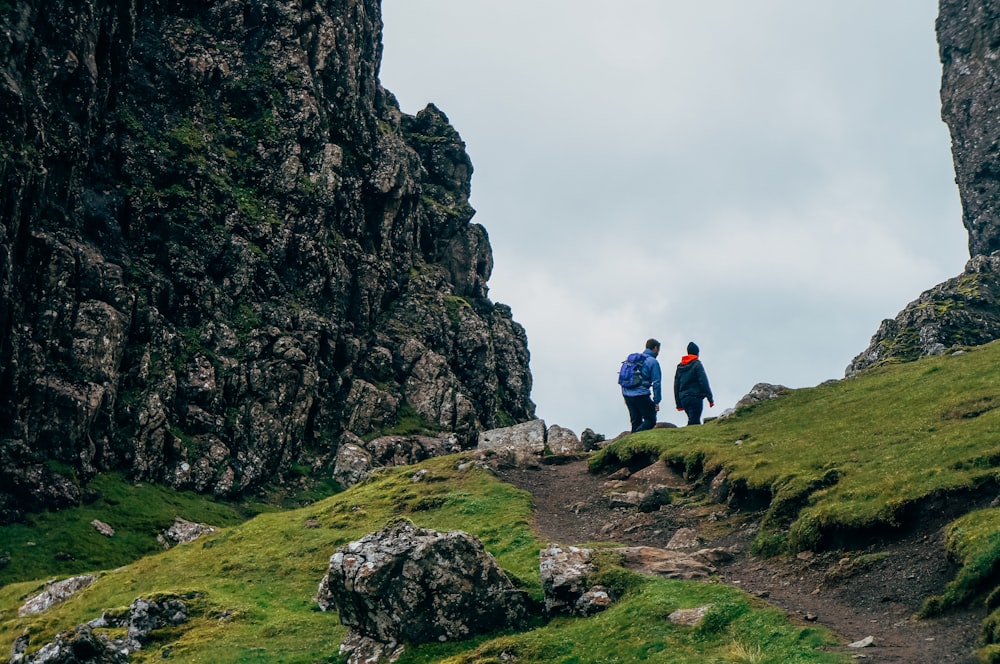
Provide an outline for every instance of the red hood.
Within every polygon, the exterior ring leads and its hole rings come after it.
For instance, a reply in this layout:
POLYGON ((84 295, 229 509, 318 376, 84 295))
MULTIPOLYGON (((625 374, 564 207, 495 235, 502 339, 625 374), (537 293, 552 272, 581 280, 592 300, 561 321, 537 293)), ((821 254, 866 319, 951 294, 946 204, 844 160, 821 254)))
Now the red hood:
POLYGON ((694 360, 698 359, 698 355, 689 355, 682 356, 681 361, 682 365, 688 364, 694 360))

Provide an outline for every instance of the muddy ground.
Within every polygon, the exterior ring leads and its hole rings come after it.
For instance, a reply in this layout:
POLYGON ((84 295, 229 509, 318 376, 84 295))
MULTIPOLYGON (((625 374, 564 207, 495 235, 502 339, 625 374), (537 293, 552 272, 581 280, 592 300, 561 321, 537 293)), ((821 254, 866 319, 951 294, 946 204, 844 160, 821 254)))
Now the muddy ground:
POLYGON ((731 562, 719 566, 718 580, 735 585, 785 611, 795 620, 823 625, 842 638, 842 649, 863 662, 912 664, 973 663, 984 609, 952 611, 940 618, 920 619, 915 617, 926 597, 941 594, 958 569, 944 557, 943 528, 949 519, 929 517, 904 534, 892 534, 869 542, 860 550, 806 552, 797 556, 761 559, 748 554, 761 514, 735 511, 724 504, 708 504, 696 498, 696 488, 661 464, 622 478, 628 471, 619 472, 617 481, 612 472, 590 473, 585 459, 562 464, 502 470, 500 478, 534 495, 536 527, 543 537, 554 543, 573 545, 604 541, 664 547, 681 527, 695 531, 699 547, 731 547, 737 553, 731 562), (613 507, 608 493, 644 489, 651 483, 671 485, 679 499, 648 513, 633 507, 613 507), (871 645, 860 649, 847 646, 872 636, 871 645))

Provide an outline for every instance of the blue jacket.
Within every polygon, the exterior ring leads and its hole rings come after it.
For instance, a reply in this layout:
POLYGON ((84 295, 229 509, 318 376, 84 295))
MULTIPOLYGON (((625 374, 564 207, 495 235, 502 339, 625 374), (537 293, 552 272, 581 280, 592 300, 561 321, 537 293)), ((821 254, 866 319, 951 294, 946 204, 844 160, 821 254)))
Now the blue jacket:
POLYGON ((650 387, 652 387, 652 401, 657 404, 661 402, 661 372, 660 365, 650 349, 644 350, 645 359, 641 369, 642 379, 641 385, 633 388, 622 388, 622 394, 629 397, 647 395, 649 394, 650 387))

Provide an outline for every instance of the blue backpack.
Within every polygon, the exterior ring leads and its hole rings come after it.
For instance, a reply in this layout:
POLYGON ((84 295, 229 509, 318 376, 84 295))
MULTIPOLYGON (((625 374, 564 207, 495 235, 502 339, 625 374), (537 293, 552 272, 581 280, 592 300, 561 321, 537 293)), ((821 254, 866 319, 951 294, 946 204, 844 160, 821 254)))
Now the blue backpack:
POLYGON ((622 364, 619 371, 618 380, 619 385, 626 388, 636 388, 642 385, 643 379, 641 369, 645 362, 645 355, 642 353, 631 353, 622 364))

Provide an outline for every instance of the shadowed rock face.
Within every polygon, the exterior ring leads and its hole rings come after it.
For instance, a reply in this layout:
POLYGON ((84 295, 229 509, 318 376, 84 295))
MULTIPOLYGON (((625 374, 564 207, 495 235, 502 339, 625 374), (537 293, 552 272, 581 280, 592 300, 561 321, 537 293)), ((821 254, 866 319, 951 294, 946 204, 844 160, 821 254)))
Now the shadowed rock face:
POLYGON ((943 70, 941 87, 942 117, 950 129, 955 173, 963 210, 963 223, 969 234, 970 260, 960 275, 924 292, 893 319, 884 320, 867 348, 847 366, 846 374, 851 375, 867 368, 893 362, 909 361, 944 352, 955 346, 982 344, 1000 338, 1000 253, 1000 189, 1000 53, 1000 8, 988 0, 940 0, 936 27, 943 70))
POLYGON ((430 105, 414 117, 404 115, 377 78, 381 54, 381 20, 378 0, 177 3, 157 0, 46 2, 13 2, 0 21, 0 298, 0 521, 28 509, 66 505, 77 500, 80 482, 100 469, 125 469, 135 478, 229 495, 278 478, 293 467, 329 468, 343 433, 362 436, 392 427, 404 416, 432 431, 454 431, 462 445, 472 445, 480 430, 533 418, 526 334, 506 306, 490 302, 486 286, 493 265, 489 240, 468 202, 472 169, 463 141, 442 112, 430 105))
POLYGON ((1000 249, 1000 113, 997 106, 1000 96, 1000 7, 987 0, 940 0, 937 28, 940 55, 943 67, 941 91, 942 117, 950 129, 956 178, 962 202, 964 224, 969 233, 970 256, 987 255, 1000 249))

